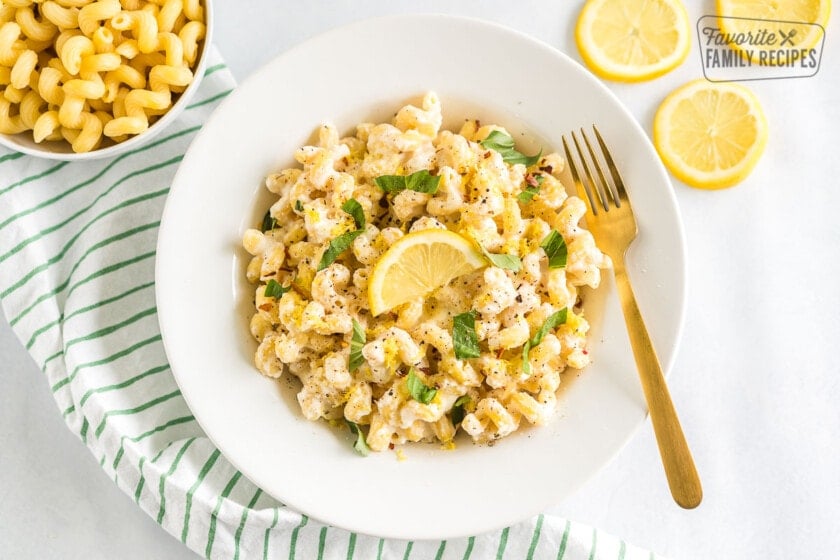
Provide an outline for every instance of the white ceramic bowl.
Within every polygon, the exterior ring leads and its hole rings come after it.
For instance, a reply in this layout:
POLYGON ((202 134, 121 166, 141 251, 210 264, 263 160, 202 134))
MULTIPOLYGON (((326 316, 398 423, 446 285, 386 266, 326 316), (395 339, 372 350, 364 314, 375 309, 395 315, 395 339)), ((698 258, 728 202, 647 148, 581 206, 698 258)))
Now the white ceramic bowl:
POLYGON ((81 161, 115 156, 133 149, 151 140, 175 120, 186 107, 199 87, 205 70, 212 40, 214 20, 213 0, 203 0, 205 12, 206 35, 201 42, 198 61, 193 71, 194 79, 167 112, 151 125, 147 130, 120 143, 112 143, 90 152, 74 153, 66 141, 57 141, 37 143, 32 139, 32 131, 27 131, 14 135, 0 134, 0 144, 16 151, 43 158, 68 161, 81 161))
MULTIPOLYGON (((466 117, 506 126, 526 153, 562 148, 561 134, 596 123, 611 149, 632 197, 640 232, 626 263, 649 330, 666 370, 674 358, 684 310, 685 265, 682 229, 669 179, 644 131, 613 94, 584 68, 550 46, 503 27, 470 19, 431 15, 410 15, 364 21, 326 33, 291 49, 255 73, 223 102, 196 137, 176 174, 163 216, 157 252, 156 289, 160 325, 169 362, 186 401, 204 430, 227 458, 252 481, 284 503, 324 522, 369 534, 408 539, 443 538, 475 534, 508 525, 556 505, 614 457, 643 421, 647 411, 610 274, 598 291, 586 296, 585 309, 592 326, 589 349, 594 363, 579 375, 568 372, 557 415, 544 427, 523 429, 490 447, 474 445, 459 436, 457 449, 447 451, 430 444, 407 445, 403 462, 387 451, 362 458, 353 452, 350 432, 303 418, 289 377, 278 382, 259 375, 252 362, 256 344, 248 330, 255 289, 244 279, 248 256, 240 246, 243 230, 256 226, 272 199, 263 185, 265 175, 296 164, 293 151, 310 141, 322 121, 333 121, 342 134, 352 133, 359 122, 384 122, 407 102, 417 103, 425 92, 433 89, 441 98, 445 128, 458 128, 466 117)), ((660 469, 657 456, 650 456, 651 469, 660 469)))

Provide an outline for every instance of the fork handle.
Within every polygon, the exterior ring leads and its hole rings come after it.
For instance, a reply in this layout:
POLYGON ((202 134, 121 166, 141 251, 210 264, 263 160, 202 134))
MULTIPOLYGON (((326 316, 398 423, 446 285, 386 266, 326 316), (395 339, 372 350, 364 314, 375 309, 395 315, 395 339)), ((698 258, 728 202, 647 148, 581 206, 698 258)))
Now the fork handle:
POLYGON ((619 295, 630 341, 650 415, 665 472, 673 499, 683 508, 690 509, 699 505, 702 499, 702 488, 696 468, 668 390, 661 366, 641 315, 627 273, 623 258, 614 260, 614 272, 619 295))

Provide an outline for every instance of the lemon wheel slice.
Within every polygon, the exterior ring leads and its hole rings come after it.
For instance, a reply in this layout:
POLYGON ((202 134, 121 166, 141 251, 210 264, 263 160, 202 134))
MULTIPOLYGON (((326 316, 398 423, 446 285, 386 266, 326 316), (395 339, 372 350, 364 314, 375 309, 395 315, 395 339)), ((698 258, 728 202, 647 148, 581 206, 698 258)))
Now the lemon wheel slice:
MULTIPOLYGON (((777 41, 771 45, 749 45, 744 48, 755 51, 752 56, 757 59, 761 50, 809 49, 817 45, 823 36, 829 18, 831 5, 830 0, 717 0, 717 11, 719 16, 723 16, 720 20, 721 31, 727 34, 757 34, 763 29, 771 29, 777 32, 777 41), (785 22, 783 25, 766 19, 785 22), (814 26, 806 24, 819 24, 823 29, 814 26)), ((733 42, 732 47, 737 50, 741 48, 733 42)), ((783 64, 784 58, 779 60, 778 64, 783 64)))
POLYGON ((712 83, 700 78, 677 89, 662 102, 655 116, 653 130, 655 147, 666 165, 676 177, 693 187, 715 189, 733 186, 745 178, 753 169, 764 149, 767 139, 767 124, 759 100, 747 87, 732 83, 712 83))
POLYGON ((369 307, 374 316, 419 297, 423 297, 457 277, 476 270, 487 265, 487 261, 470 241, 452 231, 437 229, 430 229, 409 234, 398 240, 382 255, 374 266, 368 282, 369 307))
POLYGON ((679 0, 589 0, 584 6, 578 17, 575 33, 576 42, 584 62, 598 75, 606 79, 631 82, 647 80, 660 76, 681 64, 689 52, 691 35, 691 28, 685 8, 679 0))

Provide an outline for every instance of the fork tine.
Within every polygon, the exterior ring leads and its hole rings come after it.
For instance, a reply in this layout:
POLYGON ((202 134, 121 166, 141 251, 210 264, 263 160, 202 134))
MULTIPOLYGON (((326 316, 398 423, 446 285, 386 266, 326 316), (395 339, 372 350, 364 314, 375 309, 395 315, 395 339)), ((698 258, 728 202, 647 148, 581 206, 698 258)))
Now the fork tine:
POLYGON ((569 166, 577 191, 578 197, 584 199, 589 211, 594 215, 599 214, 591 192, 589 187, 582 182, 572 156, 564 134, 562 139, 566 160, 569 166))
POLYGON ((625 200, 629 205, 629 198, 623 181, 611 155, 597 127, 593 125, 593 128, 605 160, 609 168, 618 196, 618 201, 625 200))
POLYGON ((599 160, 595 153, 583 128, 581 128, 581 135, 588 150, 592 162, 599 178, 604 191, 608 194, 608 198, 612 200, 616 208, 620 208, 621 204, 619 198, 614 189, 606 178, 601 167, 599 160))
POLYGON ((596 183, 593 178, 586 160, 584 151, 581 148, 574 131, 570 132, 575 146, 588 182, 591 187, 597 194, 599 200, 605 211, 609 211, 609 203, 606 198, 601 186, 596 183))

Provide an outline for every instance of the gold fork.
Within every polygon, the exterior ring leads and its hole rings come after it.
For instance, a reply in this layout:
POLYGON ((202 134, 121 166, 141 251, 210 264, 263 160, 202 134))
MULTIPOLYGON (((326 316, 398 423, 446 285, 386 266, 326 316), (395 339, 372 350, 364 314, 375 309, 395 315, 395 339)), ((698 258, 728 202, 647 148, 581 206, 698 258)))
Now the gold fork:
POLYGON ((574 130, 571 137, 584 174, 580 174, 564 135, 562 144, 579 197, 587 204, 587 224, 599 248, 612 259, 614 274, 625 321, 665 472, 673 498, 682 508, 694 508, 702 501, 702 490, 700 481, 666 384, 662 370, 635 299, 625 265, 625 252, 637 235, 637 226, 625 186, 611 155, 597 128, 593 126, 602 157, 608 168, 613 182, 608 181, 584 130, 579 130, 587 151, 583 151, 574 130), (587 162, 586 153, 595 171, 594 177, 587 162))

